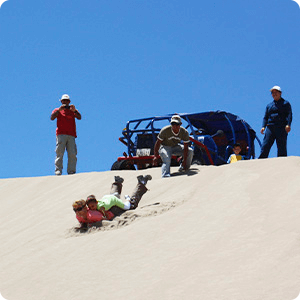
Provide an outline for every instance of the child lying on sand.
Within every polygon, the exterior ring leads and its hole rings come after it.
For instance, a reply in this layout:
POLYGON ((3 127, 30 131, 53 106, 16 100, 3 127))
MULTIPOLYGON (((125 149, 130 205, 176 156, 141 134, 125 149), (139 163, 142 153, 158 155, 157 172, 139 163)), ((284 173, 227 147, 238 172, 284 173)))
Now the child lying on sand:
POLYGON ((82 227, 88 224, 98 222, 104 220, 111 220, 115 215, 119 215, 126 210, 135 209, 138 205, 142 197, 147 191, 146 185, 147 181, 152 179, 151 175, 142 176, 142 175, 137 177, 138 183, 130 198, 127 194, 125 197, 126 201, 122 202, 119 198, 121 194, 122 188, 123 178, 115 175, 115 180, 111 188, 111 194, 103 196, 101 200, 97 200, 95 196, 93 195, 88 196, 86 201, 82 200, 75 201, 72 206, 77 218, 82 227))

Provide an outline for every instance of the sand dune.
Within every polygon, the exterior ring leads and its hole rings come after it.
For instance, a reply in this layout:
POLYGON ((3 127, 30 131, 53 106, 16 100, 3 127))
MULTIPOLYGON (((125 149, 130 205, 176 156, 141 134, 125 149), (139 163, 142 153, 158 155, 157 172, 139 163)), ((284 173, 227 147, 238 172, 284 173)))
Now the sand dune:
POLYGON ((138 171, 104 172, 83 173, 70 176, 5 179, 0 180, 0 246, 0 292, 6 300, 47 300, 150 299, 257 300, 293 300, 300 294, 300 157, 288 157, 263 160, 242 161, 235 164, 217 167, 211 166, 193 166, 190 174, 161 179, 159 168, 138 171), (136 175, 151 173, 154 179, 148 183, 149 192, 144 196, 138 208, 85 233, 76 232, 77 221, 71 207, 72 202, 93 193, 98 197, 108 193, 114 175, 120 174, 125 178, 123 195, 130 193, 136 184, 136 175))

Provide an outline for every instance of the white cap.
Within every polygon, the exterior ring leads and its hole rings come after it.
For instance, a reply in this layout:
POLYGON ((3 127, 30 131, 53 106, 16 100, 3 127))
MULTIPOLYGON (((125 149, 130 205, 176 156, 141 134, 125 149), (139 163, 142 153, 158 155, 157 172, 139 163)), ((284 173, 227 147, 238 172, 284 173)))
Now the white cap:
POLYGON ((173 115, 171 119, 170 123, 173 123, 182 124, 181 119, 182 118, 178 115, 173 115))
POLYGON ((61 99, 59 101, 65 100, 69 100, 70 102, 70 98, 69 95, 65 94, 63 95, 62 95, 61 99))
POLYGON ((278 90, 276 91, 282 92, 280 87, 278 86, 274 86, 270 89, 271 93, 273 90, 278 90))

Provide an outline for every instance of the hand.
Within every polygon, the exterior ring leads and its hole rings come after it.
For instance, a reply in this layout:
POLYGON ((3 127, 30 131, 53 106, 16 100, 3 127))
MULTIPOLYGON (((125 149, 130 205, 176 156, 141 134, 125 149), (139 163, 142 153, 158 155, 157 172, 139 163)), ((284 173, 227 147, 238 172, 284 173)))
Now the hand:
POLYGON ((264 135, 265 128, 263 126, 260 131, 262 135, 263 133, 264 135))
POLYGON ((285 129, 288 134, 291 130, 291 127, 288 125, 286 125, 285 129))
POLYGON ((62 104, 60 108, 59 107, 59 111, 68 109, 72 106, 70 106, 66 104, 62 104), (68 107, 68 108, 67 109, 67 107, 68 107))
POLYGON ((74 112, 76 111, 75 106, 76 105, 70 105, 70 109, 73 113, 74 112))
POLYGON ((158 165, 158 156, 154 156, 153 161, 153 165, 156 166, 158 165))

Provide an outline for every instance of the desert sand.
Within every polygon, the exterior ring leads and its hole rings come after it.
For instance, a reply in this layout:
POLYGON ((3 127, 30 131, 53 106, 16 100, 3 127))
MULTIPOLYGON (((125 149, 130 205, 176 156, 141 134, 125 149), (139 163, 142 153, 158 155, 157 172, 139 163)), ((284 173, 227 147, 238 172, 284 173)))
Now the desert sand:
POLYGON ((67 176, 54 176, 7 179, 0 180, 0 292, 6 300, 61 300, 146 299, 257 300, 291 300, 296 298, 300 291, 300 157, 290 157, 245 161, 223 166, 194 166, 188 175, 178 175, 163 180, 160 176, 160 168, 137 171, 115 171, 84 173, 67 176), (136 183, 136 176, 149 174, 154 177, 146 186, 150 189, 144 196, 136 210, 127 212, 112 221, 104 221, 101 227, 92 228, 84 234, 73 230, 78 224, 71 206, 72 202, 94 193, 98 198, 109 192, 114 175, 120 175, 125 178, 122 196, 130 194, 136 183))

